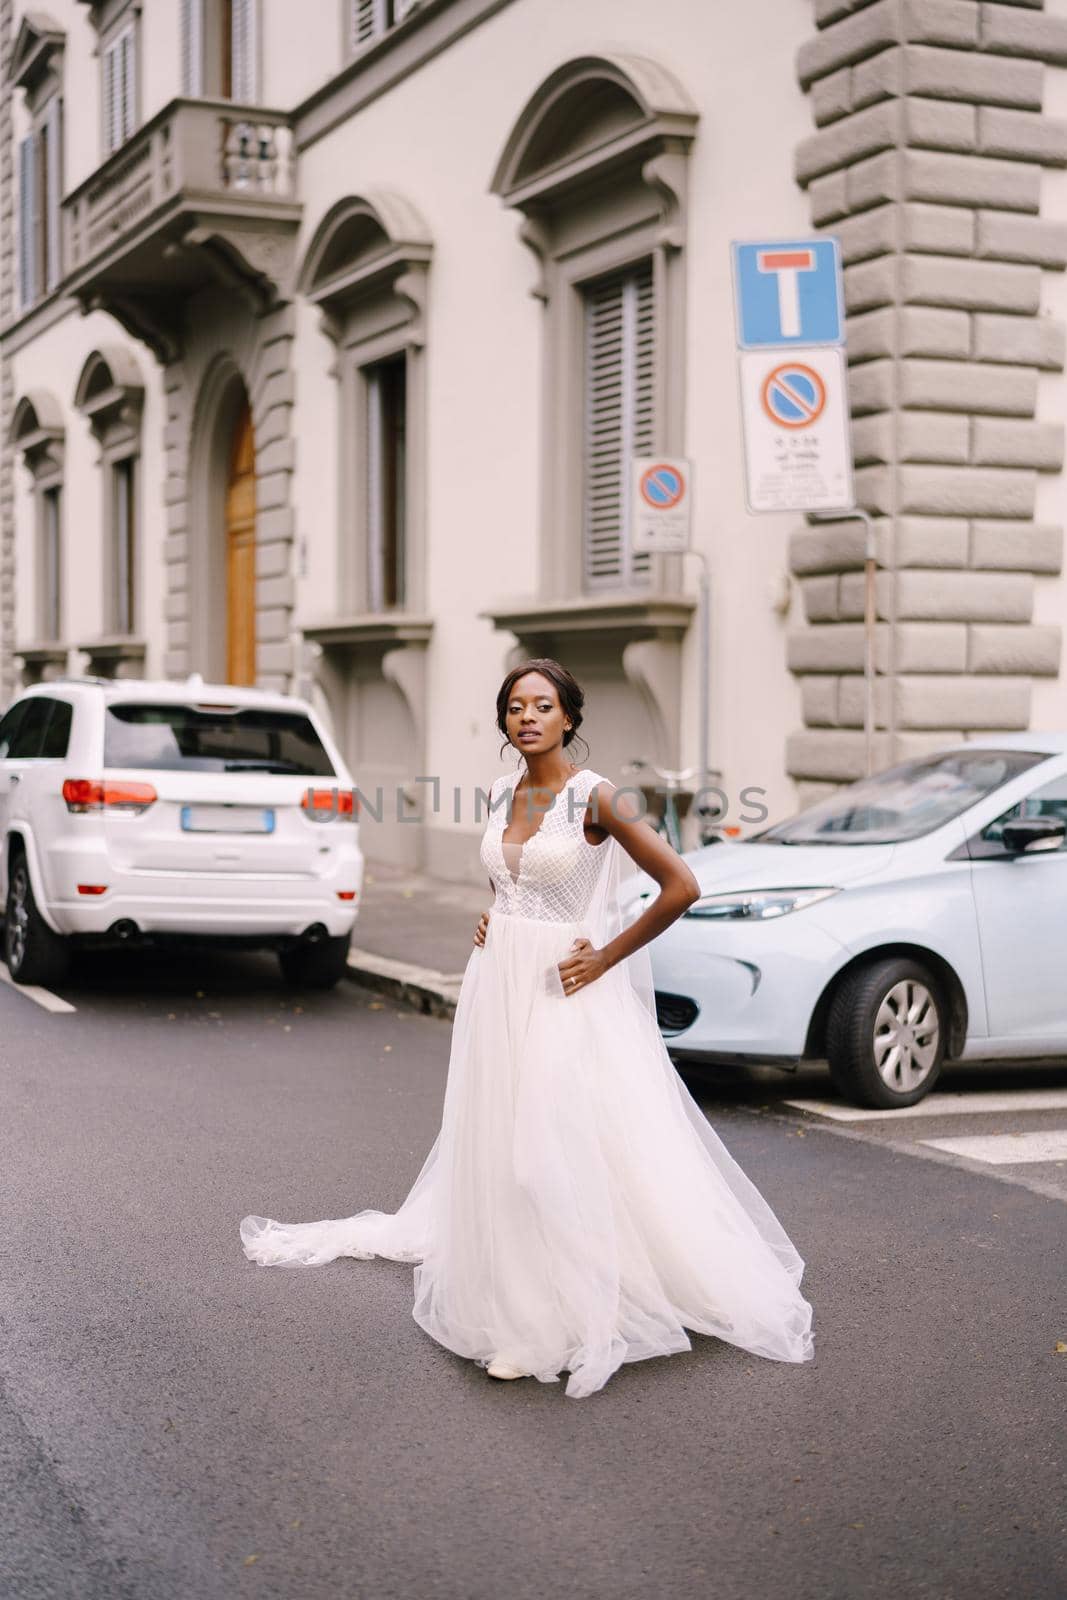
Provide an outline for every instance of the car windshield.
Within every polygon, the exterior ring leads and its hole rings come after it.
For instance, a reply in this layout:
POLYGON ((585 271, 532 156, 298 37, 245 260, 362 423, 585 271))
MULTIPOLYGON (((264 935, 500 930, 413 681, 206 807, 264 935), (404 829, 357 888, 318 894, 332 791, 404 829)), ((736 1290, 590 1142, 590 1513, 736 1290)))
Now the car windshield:
POLYGON ((749 841, 795 845, 837 845, 895 843, 913 839, 936 829, 1002 785, 1048 757, 1040 752, 988 749, 955 752, 908 762, 850 785, 783 822, 752 836, 749 841))
POLYGON ((109 768, 140 768, 228 773, 254 772, 333 777, 334 768, 309 718, 301 713, 253 708, 230 708, 187 704, 120 703, 108 706, 105 737, 105 765, 109 768))

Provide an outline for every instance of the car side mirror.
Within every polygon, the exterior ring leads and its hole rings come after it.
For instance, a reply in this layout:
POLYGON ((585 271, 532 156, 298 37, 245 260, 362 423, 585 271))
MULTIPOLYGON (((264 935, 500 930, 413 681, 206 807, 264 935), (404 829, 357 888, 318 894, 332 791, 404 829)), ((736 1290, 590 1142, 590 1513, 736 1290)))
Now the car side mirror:
POLYGON ((1006 851, 1016 854, 1056 851, 1062 848, 1067 834, 1067 825, 1063 820, 1052 817, 1028 817, 1016 819, 1005 824, 1002 831, 1002 842, 1006 851))

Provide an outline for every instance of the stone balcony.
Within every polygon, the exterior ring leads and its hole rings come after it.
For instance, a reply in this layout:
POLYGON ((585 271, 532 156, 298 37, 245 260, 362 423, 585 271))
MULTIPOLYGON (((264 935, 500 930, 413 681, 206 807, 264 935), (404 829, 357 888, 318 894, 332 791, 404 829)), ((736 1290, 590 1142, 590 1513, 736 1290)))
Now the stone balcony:
POLYGON ((64 290, 88 309, 106 309, 165 362, 180 355, 187 300, 209 281, 223 282, 261 312, 288 292, 292 276, 294 240, 302 209, 295 194, 291 131, 285 114, 224 101, 175 99, 154 116, 63 201, 64 290))

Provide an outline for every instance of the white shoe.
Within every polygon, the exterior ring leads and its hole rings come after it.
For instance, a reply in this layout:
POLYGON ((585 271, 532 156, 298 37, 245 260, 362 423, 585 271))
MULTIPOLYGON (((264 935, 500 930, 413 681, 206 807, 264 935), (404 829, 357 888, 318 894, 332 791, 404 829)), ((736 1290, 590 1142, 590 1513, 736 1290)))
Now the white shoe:
POLYGON ((528 1375, 502 1359, 495 1358, 486 1368, 488 1375, 498 1379, 512 1380, 528 1375))

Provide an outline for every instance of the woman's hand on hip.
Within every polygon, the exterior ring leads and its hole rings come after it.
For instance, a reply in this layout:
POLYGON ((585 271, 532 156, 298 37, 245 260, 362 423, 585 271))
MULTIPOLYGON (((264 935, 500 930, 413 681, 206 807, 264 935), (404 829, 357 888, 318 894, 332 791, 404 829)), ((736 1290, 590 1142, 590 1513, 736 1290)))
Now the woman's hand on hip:
POLYGON ((483 912, 479 921, 474 937, 474 944, 478 947, 484 947, 486 934, 489 920, 490 912, 483 912))
POLYGON ((602 950, 595 948, 588 939, 582 937, 575 940, 572 946, 572 953, 559 964, 557 969, 566 995, 576 993, 610 970, 611 963, 607 960, 602 950))

